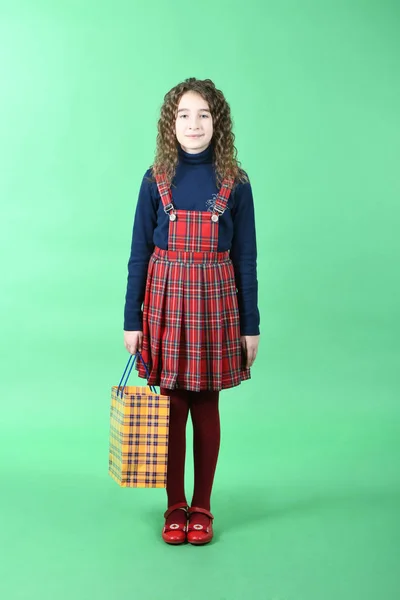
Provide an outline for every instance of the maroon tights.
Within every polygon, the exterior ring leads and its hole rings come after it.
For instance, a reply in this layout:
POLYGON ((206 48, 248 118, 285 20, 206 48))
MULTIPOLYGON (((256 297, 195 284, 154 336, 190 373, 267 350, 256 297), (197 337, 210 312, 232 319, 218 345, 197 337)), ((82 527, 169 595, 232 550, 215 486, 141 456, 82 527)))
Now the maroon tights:
POLYGON ((190 410, 193 427, 194 485, 193 497, 191 505, 201 507, 210 510, 210 500, 212 488, 218 457, 220 443, 219 392, 206 390, 197 392, 180 389, 171 390, 160 388, 161 394, 170 396, 170 421, 168 455, 167 486, 168 506, 181 502, 186 502, 184 483, 186 445, 186 427, 189 410, 190 410))

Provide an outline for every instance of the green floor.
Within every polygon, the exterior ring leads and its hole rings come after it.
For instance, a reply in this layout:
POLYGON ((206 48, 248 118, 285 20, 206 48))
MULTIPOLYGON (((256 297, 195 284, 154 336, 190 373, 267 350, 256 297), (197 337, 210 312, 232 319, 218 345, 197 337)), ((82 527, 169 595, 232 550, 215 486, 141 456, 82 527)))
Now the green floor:
MULTIPOLYGON (((147 600, 162 598, 237 600, 376 600, 398 600, 400 592, 399 555, 400 526, 399 427, 398 409, 387 400, 381 409, 373 394, 363 394, 362 403, 352 393, 352 403, 331 390, 317 401, 313 392, 298 397, 278 382, 264 387, 263 396, 257 394, 255 380, 221 395, 222 441, 212 500, 216 532, 212 544, 204 547, 168 546, 161 540, 162 514, 165 508, 165 490, 120 489, 107 475, 107 400, 104 396, 98 414, 93 416, 93 401, 84 408, 85 397, 76 390, 74 405, 82 401, 81 424, 75 424, 72 411, 65 410, 72 388, 59 397, 53 411, 58 427, 52 430, 50 421, 35 420, 32 431, 2 439, 10 456, 3 468, 1 504, 3 557, 0 595, 4 600, 103 599, 125 596, 147 600)), ((32 382, 30 399, 20 397, 22 407, 34 414, 40 401, 48 408, 45 398, 32 382)), ((188 427, 187 493, 190 500, 192 476, 191 434, 190 421, 188 427)))

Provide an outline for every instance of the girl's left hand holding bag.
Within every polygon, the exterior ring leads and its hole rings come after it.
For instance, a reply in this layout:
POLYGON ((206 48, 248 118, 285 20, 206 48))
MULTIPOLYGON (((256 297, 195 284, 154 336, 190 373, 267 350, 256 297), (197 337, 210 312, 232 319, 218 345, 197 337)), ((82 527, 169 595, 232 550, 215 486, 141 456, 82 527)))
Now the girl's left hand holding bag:
POLYGON ((124 344, 129 353, 135 355, 137 351, 142 352, 143 335, 143 331, 124 331, 124 344))

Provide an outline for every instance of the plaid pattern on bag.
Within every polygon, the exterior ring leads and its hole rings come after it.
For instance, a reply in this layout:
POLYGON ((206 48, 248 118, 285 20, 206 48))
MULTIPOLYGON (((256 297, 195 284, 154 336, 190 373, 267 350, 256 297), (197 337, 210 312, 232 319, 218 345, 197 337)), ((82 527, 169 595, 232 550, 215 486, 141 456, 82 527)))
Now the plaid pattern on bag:
POLYGON ((125 386, 121 397, 121 388, 113 385, 111 396, 109 451, 109 475, 122 487, 152 487, 157 488, 166 487, 167 469, 170 397, 154 393, 144 387, 136 386, 125 386))

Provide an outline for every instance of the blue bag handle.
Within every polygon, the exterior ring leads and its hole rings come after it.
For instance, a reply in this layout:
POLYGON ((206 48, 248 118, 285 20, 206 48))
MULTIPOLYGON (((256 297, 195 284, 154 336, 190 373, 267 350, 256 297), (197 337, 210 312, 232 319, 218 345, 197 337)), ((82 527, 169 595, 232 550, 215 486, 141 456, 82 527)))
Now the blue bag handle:
MULTIPOLYGON (((140 352, 138 350, 135 356, 131 353, 125 368, 125 369, 118 386, 117 392, 117 396, 119 395, 119 391, 126 372, 129 366, 129 364, 133 357, 133 361, 130 366, 125 382, 122 388, 121 394, 121 398, 123 397, 124 389, 126 386, 130 374, 138 356, 142 362, 144 366, 146 372, 147 378, 150 378, 150 374, 146 364, 140 352)), ((151 391, 157 394, 155 386, 149 386, 151 391)))

